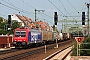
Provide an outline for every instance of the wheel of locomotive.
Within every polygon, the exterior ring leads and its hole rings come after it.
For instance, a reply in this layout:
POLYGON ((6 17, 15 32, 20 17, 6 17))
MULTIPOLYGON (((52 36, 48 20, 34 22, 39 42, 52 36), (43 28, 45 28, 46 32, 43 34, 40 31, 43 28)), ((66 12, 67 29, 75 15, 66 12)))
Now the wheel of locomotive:
POLYGON ((26 45, 21 47, 24 48, 25 48, 25 49, 29 47, 26 45))

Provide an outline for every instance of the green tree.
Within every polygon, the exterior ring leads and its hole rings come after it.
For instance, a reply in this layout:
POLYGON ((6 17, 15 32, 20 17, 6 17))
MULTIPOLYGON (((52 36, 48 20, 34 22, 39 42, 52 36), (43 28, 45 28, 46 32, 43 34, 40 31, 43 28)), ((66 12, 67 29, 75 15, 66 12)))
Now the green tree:
POLYGON ((8 22, 5 22, 7 21, 3 22, 3 18, 0 17, 0 35, 8 33, 7 32, 5 29, 5 24, 8 22))
POLYGON ((2 24, 3 20, 0 16, 0 24, 1 22, 2 24))
POLYGON ((18 22, 13 20, 12 22, 11 29, 12 30, 8 31, 7 24, 7 19, 4 23, 1 17, 0 19, 0 35, 9 33, 12 34, 14 33, 14 29, 20 27, 19 23, 18 22))
POLYGON ((13 20, 12 23, 10 34, 13 34, 14 33, 14 29, 18 28, 19 26, 20 28, 20 24, 16 21, 13 20))
POLYGON ((2 29, 1 31, 0 29, 0 35, 2 35, 3 33, 3 35, 7 34, 7 31, 2 29))
POLYGON ((59 33, 58 28, 57 30, 57 26, 56 28, 54 24, 52 27, 54 32, 55 30, 58 34, 59 33))
MULTIPOLYGON (((83 44, 81 45, 81 49, 90 49, 90 42, 90 37, 86 38, 83 42, 84 43, 89 43, 89 44, 83 44)), ((80 54, 81 53, 80 55, 83 56, 90 56, 90 50, 81 50, 80 54)))
POLYGON ((74 42, 74 46, 73 51, 71 55, 74 56, 78 55, 77 54, 77 44, 76 40, 72 41, 74 42))

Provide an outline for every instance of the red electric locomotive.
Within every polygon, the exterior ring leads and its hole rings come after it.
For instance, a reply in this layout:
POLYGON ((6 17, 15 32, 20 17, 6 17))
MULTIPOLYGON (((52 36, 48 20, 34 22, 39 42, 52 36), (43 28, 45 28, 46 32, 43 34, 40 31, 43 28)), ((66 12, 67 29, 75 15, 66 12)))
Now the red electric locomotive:
POLYGON ((27 28, 17 28, 16 30, 15 28, 14 35, 14 39, 13 44, 16 48, 19 47, 20 48, 21 47, 25 48, 33 44, 41 42, 42 37, 41 36, 41 32, 38 30, 31 29, 27 28))

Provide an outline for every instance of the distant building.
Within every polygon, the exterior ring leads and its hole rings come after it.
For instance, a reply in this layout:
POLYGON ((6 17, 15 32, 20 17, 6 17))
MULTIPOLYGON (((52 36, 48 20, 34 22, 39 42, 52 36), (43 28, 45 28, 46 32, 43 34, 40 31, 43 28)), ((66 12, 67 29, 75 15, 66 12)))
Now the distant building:
POLYGON ((46 31, 50 31, 50 25, 49 27, 48 23, 42 21, 38 21, 37 24, 38 28, 42 28, 41 29, 46 31))
POLYGON ((12 16, 11 14, 11 19, 14 20, 18 21, 20 24, 20 26, 24 26, 35 29, 43 30, 48 31, 52 31, 52 29, 49 25, 48 23, 41 21, 37 21, 36 23, 34 22, 29 18, 25 16, 22 16, 17 14, 13 14, 12 16), (35 26, 36 24, 36 28, 35 26))
POLYGON ((31 28, 35 26, 32 20, 29 18, 25 16, 22 16, 17 14, 13 14, 12 16, 11 14, 11 19, 14 20, 18 21, 19 22, 21 26, 26 26, 31 28))

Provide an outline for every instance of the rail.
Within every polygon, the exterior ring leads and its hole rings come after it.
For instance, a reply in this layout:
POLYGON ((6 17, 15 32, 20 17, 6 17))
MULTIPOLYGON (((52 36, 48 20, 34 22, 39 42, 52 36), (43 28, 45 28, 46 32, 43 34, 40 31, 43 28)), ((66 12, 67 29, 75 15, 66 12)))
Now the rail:
POLYGON ((72 47, 74 46, 70 46, 65 48, 61 50, 60 50, 49 56, 42 60, 64 60, 72 50, 72 47))
MULTIPOLYGON (((38 54, 39 53, 44 52, 44 47, 40 47, 34 50, 30 50, 32 49, 28 50, 26 48, 26 50, 22 52, 18 52, 17 54, 12 54, 14 55, 10 54, 7 56, 1 56, 0 59, 3 60, 11 60, 16 59, 17 60, 22 59, 26 57, 28 57, 32 55, 38 54)), ((55 44, 51 44, 53 45, 48 45, 47 47, 47 51, 54 48, 55 44)), ((65 44, 64 42, 62 43, 60 43, 59 46, 61 46, 65 44)), ((69 42, 71 41, 67 41, 67 43, 69 42)))

